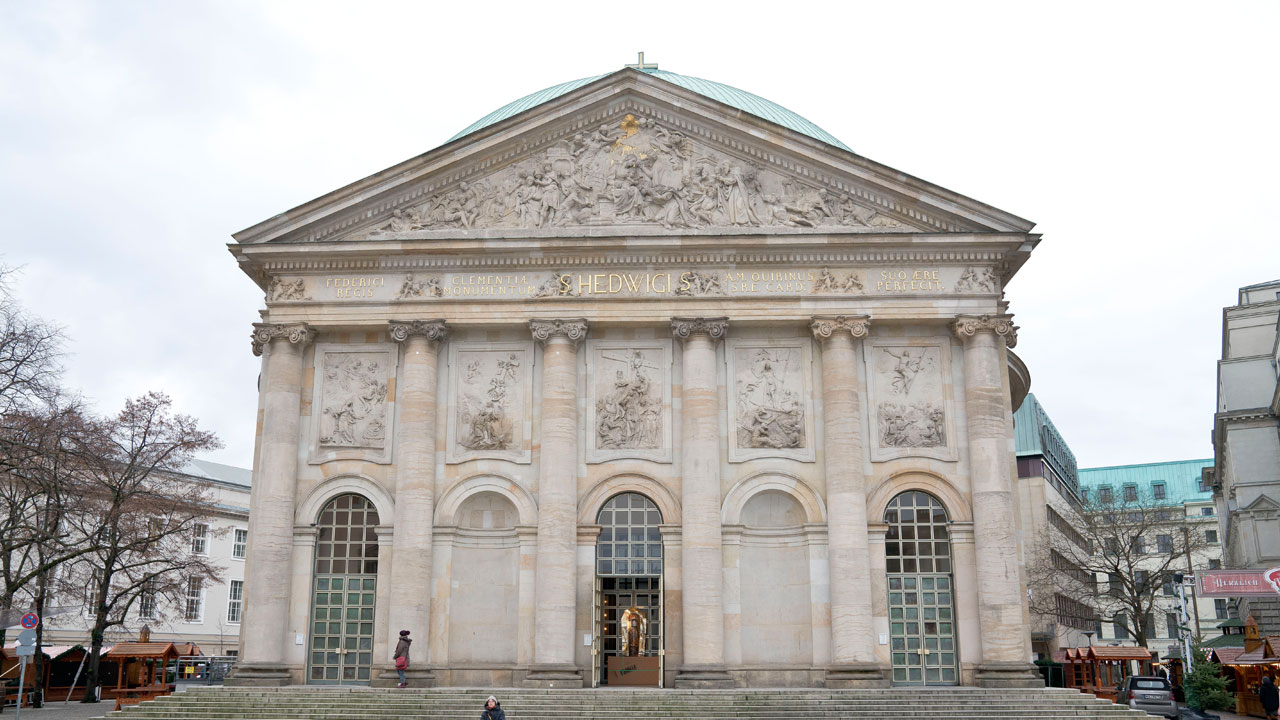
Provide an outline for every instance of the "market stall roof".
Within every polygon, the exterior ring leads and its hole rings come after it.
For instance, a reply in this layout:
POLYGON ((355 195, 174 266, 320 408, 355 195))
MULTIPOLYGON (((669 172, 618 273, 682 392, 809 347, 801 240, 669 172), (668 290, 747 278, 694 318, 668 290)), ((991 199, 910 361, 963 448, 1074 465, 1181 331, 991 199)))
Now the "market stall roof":
POLYGON ((200 648, 196 643, 180 643, 174 645, 180 657, 197 656, 203 655, 200 648))
POLYGON ((1114 660, 1118 661, 1125 660, 1151 660, 1151 652, 1144 647, 1136 646, 1092 646, 1087 649, 1087 658, 1105 661, 1114 660))
POLYGON ((177 657, 178 652, 173 643, 151 642, 124 642, 113 647, 110 652, 104 653, 103 658, 116 660, 124 658, 144 658, 167 659, 177 657))
POLYGON ((1220 664, 1229 665, 1236 664, 1236 660, 1244 653, 1244 647, 1222 647, 1213 649, 1209 652, 1210 658, 1220 664))
POLYGON ((1240 633, 1234 633, 1232 634, 1224 634, 1204 642, 1202 646, 1207 649, 1212 648, 1244 648, 1245 635, 1240 633))

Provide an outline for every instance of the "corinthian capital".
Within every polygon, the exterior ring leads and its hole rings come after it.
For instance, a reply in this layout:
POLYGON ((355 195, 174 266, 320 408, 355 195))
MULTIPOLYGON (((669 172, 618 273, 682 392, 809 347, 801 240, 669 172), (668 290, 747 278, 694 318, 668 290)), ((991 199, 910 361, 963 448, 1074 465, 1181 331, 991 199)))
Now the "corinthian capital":
POLYGON ((1008 347, 1012 348, 1016 346, 1018 327, 1012 323, 1012 315, 959 315, 956 320, 953 327, 957 336, 966 341, 972 338, 979 332, 990 332, 1004 339, 1008 347))
POLYGON ((728 317, 707 318, 695 317, 674 317, 671 321, 673 336, 682 341, 686 340, 692 336, 700 334, 708 335, 712 340, 722 339, 727 333, 728 317))
POLYGON ((403 342, 412 336, 421 336, 432 342, 443 342, 449 335, 451 330, 443 319, 431 320, 389 321, 389 333, 391 338, 398 342, 403 342))
POLYGON ((811 329, 815 337, 821 340, 825 340, 835 334, 847 331, 855 338, 862 338, 868 336, 871 319, 866 315, 858 315, 856 316, 816 316, 812 318, 811 329))
POLYGON ((530 327, 533 338, 538 342, 545 343, 554 337, 561 337, 565 338, 576 346, 580 344, 587 337, 588 325, 586 319, 572 319, 530 320, 530 327))
POLYGON ((251 335, 253 355, 261 357, 264 347, 272 340, 278 338, 285 338, 291 343, 304 345, 314 339, 315 333, 306 323, 300 323, 280 324, 276 323, 253 323, 254 329, 251 335))

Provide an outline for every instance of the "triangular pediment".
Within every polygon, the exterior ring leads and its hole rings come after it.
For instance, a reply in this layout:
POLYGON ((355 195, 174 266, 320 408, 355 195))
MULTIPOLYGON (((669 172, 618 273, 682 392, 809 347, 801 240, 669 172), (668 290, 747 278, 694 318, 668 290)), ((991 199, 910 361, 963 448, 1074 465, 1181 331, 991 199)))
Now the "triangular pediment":
POLYGON ((447 237, 662 235, 707 233, 778 234, 1026 233, 1030 222, 872 162, 855 154, 642 73, 623 70, 427 153, 235 235, 241 243, 345 241, 447 237))
POLYGON ((1242 508, 1242 511, 1246 511, 1250 512, 1257 511, 1269 511, 1280 510, 1280 503, 1278 503, 1266 494, 1260 494, 1248 505, 1242 508))

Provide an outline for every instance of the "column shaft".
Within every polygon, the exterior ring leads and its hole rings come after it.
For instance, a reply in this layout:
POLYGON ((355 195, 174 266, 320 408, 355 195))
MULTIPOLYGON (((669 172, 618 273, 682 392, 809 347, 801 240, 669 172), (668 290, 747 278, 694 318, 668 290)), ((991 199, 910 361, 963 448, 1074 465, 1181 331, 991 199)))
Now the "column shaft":
POLYGON ((1015 512, 1008 433, 1009 413, 1004 385, 1003 358, 997 343, 1005 338, 1014 343, 1016 329, 1006 316, 960 317, 956 324, 957 334, 965 341, 964 366, 969 459, 972 482, 975 552, 981 561, 977 569, 979 611, 983 656, 977 678, 979 684, 997 686, 1030 686, 1041 681, 1030 665, 1029 632, 1022 609, 1023 589, 1014 519, 1015 512))
POLYGON ((727 325, 726 319, 673 319, 673 331, 684 343, 682 357, 682 447, 681 454, 683 526, 682 530, 683 624, 684 631, 683 662, 677 681, 677 687, 731 687, 733 681, 724 668, 724 624, 720 468, 721 464, 716 341, 724 335, 727 325))
POLYGON ((390 657, 400 630, 410 630, 415 641, 410 646, 408 681, 411 686, 427 686, 434 680, 427 667, 430 660, 431 586, 435 475, 436 397, 439 343, 447 337, 448 329, 443 321, 390 322, 390 336, 404 345, 404 354, 398 377, 398 418, 394 459, 396 471, 394 529, 390 566, 395 590, 391 598, 386 652, 379 656, 383 658, 382 675, 376 684, 386 685, 399 682, 390 657))
POLYGON ((534 665, 525 683, 536 686, 581 683, 582 672, 575 662, 574 649, 576 598, 578 419, 578 345, 586 336, 586 322, 581 320, 531 321, 534 338, 544 344, 542 368, 537 541, 535 593, 535 621, 534 665))
POLYGON ((289 621, 297 467, 303 348, 313 335, 305 325, 255 324, 254 349, 257 355, 269 344, 261 390, 263 407, 261 445, 251 496, 252 507, 246 562, 247 577, 245 611, 241 627, 243 655, 234 681, 243 684, 286 684, 289 680, 285 639, 293 630, 289 621))
POLYGON ((815 336, 822 340, 822 356, 824 439, 824 463, 826 471, 831 601, 832 666, 827 679, 827 687, 864 687, 885 685, 889 681, 875 657, 872 613, 870 564, 860 406, 855 338, 867 335, 869 321, 867 317, 839 317, 835 318, 815 318, 812 327, 815 336))

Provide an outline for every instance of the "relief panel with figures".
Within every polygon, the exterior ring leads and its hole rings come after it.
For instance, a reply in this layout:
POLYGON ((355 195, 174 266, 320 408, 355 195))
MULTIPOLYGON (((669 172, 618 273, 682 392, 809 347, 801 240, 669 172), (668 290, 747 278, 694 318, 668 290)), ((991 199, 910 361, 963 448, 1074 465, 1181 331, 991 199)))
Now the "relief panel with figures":
POLYGON ((950 346, 933 340, 894 343, 887 341, 870 344, 868 363, 871 401, 868 408, 871 421, 872 456, 875 461, 905 456, 922 456, 954 460, 955 452, 951 433, 948 373, 950 368, 950 346))
POLYGON ((529 410, 532 394, 532 350, 526 343, 463 344, 450 345, 450 386, 447 434, 447 462, 459 462, 479 458, 494 458, 528 464, 531 451, 529 410))
POLYGON ((810 344, 807 340, 779 341, 736 339, 729 341, 727 349, 728 375, 730 379, 729 402, 729 458, 732 463, 760 457, 780 457, 808 461, 815 460, 810 378, 811 370, 810 344))
POLYGON ((363 459, 383 463, 390 461, 393 415, 389 387, 396 370, 396 354, 392 349, 378 345, 322 345, 317 345, 315 357, 316 379, 312 409, 312 449, 310 462, 315 463, 339 459, 363 459))
POLYGON ((623 458, 635 458, 671 463, 671 342, 666 340, 638 341, 603 341, 588 341, 588 390, 590 394, 587 406, 587 462, 600 462, 623 458))

